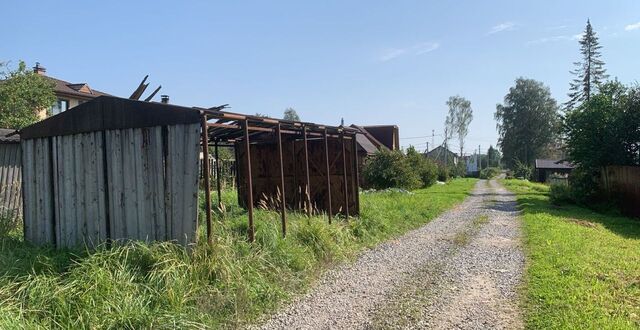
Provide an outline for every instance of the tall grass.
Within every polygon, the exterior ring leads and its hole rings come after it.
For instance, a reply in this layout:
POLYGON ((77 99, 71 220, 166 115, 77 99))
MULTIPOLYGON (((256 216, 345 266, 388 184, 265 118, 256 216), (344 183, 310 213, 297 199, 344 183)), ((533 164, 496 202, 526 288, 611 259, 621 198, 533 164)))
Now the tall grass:
POLYGON ((302 292, 327 267, 353 257, 362 249, 421 225, 465 198, 475 181, 464 179, 408 194, 396 193, 375 193, 361 195, 362 216, 358 219, 341 220, 329 225, 323 216, 308 217, 297 213, 288 213, 288 234, 286 239, 281 238, 279 213, 259 209, 255 212, 256 242, 251 244, 246 241, 247 213, 237 205, 235 193, 226 191, 223 196, 225 208, 220 216, 225 220, 213 222, 215 244, 207 246, 203 225, 199 230, 199 243, 188 250, 168 242, 156 243, 132 242, 109 248, 103 246, 93 250, 55 250, 48 247, 37 247, 24 242, 16 231, 0 238, 0 329, 98 328, 105 329, 239 327, 255 321, 260 316, 275 310, 294 294, 302 292))

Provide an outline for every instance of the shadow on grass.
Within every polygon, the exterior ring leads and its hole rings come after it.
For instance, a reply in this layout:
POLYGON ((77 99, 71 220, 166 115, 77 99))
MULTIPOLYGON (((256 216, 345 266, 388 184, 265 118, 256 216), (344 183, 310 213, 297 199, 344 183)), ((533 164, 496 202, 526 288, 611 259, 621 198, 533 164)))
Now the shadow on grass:
POLYGON ((17 277, 32 274, 57 274, 66 271, 71 265, 85 257, 87 253, 80 250, 72 250, 66 249, 58 250, 49 246, 36 246, 25 241, 16 235, 9 235, 5 236, 0 236, 0 277, 17 277))
POLYGON ((623 237, 633 239, 640 239, 640 221, 615 214, 598 213, 592 210, 574 205, 563 205, 557 206, 552 204, 546 199, 535 196, 528 196, 532 194, 518 196, 518 208, 525 214, 547 214, 552 216, 575 220, 581 220, 590 222, 600 224, 607 229, 623 237))

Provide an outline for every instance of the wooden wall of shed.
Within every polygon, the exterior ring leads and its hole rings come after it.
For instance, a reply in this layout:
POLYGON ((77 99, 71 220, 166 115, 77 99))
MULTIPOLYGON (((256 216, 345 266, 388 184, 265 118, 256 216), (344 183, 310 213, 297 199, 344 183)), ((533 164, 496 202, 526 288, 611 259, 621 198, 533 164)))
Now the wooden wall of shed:
POLYGON ((4 143, 0 145, 0 217, 14 219, 18 218, 22 216, 21 179, 21 149, 19 143, 4 143))
POLYGON ((640 166, 608 166, 602 171, 600 180, 605 190, 613 200, 618 202, 622 212, 626 215, 633 217, 640 218, 640 166))
POLYGON ((107 239, 164 240, 176 240, 182 244, 194 243, 197 225, 198 157, 200 130, 199 124, 187 124, 144 128, 114 130, 23 140, 24 188, 25 237, 29 241, 40 244, 52 243, 59 247, 69 247, 85 244, 94 245, 107 239))
MULTIPOLYGON (((277 200, 280 182, 280 176, 277 147, 276 142, 251 144, 251 156, 253 180, 253 199, 256 206, 264 205, 264 201, 277 200)), ((287 140, 283 134, 283 162, 284 168, 286 201, 288 209, 301 210, 304 206, 305 167, 304 156, 304 141, 287 140)), ((310 192, 312 204, 318 212, 328 212, 327 197, 327 189, 324 141, 320 139, 308 139, 308 151, 310 178, 310 192)), ((344 184, 342 156, 342 146, 340 140, 336 138, 330 138, 328 142, 331 180, 332 214, 344 213, 344 184)), ((358 191, 354 173, 352 145, 351 140, 347 139, 345 145, 347 166, 349 211, 350 215, 359 215, 359 208, 354 191, 358 191)), ((243 145, 241 141, 236 147, 238 170, 238 197, 240 205, 246 205, 246 159, 243 145)), ((272 209, 277 205, 266 204, 272 209)))

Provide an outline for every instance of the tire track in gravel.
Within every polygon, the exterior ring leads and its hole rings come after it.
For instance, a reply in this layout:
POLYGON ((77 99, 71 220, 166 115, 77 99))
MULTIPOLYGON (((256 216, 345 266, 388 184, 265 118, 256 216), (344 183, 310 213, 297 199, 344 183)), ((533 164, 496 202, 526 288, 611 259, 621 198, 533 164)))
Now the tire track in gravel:
POLYGON ((461 204, 422 227, 364 253, 352 264, 339 267, 324 274, 316 287, 273 316, 258 328, 265 329, 299 329, 454 328, 470 329, 481 328, 520 328, 522 324, 517 307, 517 287, 520 281, 524 260, 519 244, 519 224, 516 218, 514 197, 494 181, 479 181, 471 195, 461 204))

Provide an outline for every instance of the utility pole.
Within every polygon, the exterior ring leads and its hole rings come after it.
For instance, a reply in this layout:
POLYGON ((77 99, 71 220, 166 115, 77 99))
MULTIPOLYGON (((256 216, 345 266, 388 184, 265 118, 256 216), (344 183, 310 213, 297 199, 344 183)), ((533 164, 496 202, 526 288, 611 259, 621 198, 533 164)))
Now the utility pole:
POLYGON ((479 168, 480 172, 482 170, 481 157, 481 147, 479 144, 478 149, 478 158, 479 168))
POLYGON ((425 153, 428 153, 429 151, 429 143, 427 140, 426 144, 426 148, 425 153))
POLYGON ((436 146, 435 145, 435 139, 434 141, 435 134, 435 130, 432 129, 432 145, 436 146))

